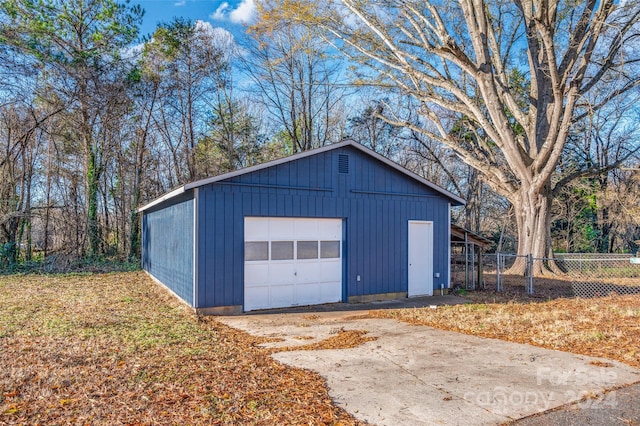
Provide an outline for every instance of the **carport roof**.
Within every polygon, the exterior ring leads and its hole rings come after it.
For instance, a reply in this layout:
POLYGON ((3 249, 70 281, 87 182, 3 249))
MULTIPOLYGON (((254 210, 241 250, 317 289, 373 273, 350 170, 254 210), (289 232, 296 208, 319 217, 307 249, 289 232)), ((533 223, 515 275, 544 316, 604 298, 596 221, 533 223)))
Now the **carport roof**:
POLYGON ((460 206, 466 204, 463 199, 399 165, 393 161, 354 141, 350 140, 346 140, 341 142, 315 149, 299 153, 253 166, 241 169, 231 172, 185 184, 139 208, 138 211, 141 212, 184 193, 189 190, 209 184, 214 183, 245 174, 315 155, 325 152, 349 146, 359 150, 364 153, 378 160, 440 194, 444 197, 449 199, 453 206, 460 206))
POLYGON ((464 228, 454 224, 451 224, 451 239, 452 243, 462 243, 466 242, 474 244, 483 248, 484 249, 488 248, 493 242, 491 240, 470 231, 464 228))

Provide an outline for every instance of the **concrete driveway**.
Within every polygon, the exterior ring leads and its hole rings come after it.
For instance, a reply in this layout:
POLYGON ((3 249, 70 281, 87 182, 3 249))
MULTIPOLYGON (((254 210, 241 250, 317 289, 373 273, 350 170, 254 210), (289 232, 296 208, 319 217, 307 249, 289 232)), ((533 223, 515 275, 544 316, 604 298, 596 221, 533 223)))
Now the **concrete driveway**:
MULTIPOLYGON (((335 403, 358 418, 379 425, 491 425, 507 422, 600 394, 617 386, 640 381, 640 370, 612 361, 439 330, 424 326, 414 326, 394 320, 362 318, 363 312, 338 312, 285 313, 222 317, 220 321, 254 335, 283 339, 266 345, 276 347, 303 345, 323 340, 342 330, 364 330, 377 339, 351 349, 342 349, 280 352, 273 355, 278 361, 317 372, 326 378, 331 396, 335 403)), ((580 409, 600 409, 617 404, 613 391, 595 400, 582 401, 580 409)))

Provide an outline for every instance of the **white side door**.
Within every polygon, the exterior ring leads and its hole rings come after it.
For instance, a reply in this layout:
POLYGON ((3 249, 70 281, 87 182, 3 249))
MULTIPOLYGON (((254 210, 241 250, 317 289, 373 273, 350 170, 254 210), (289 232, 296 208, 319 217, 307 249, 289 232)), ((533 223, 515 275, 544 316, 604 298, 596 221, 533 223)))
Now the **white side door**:
POLYGON ((416 296, 433 295, 433 222, 427 221, 409 221, 408 230, 408 297, 416 296))

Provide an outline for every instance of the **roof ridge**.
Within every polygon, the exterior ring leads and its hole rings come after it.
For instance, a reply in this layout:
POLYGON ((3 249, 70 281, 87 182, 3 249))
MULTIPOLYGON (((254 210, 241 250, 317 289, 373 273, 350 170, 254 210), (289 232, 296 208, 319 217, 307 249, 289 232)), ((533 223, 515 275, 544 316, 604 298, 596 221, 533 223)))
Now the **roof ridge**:
POLYGON ((206 178, 185 184, 144 205, 138 209, 139 213, 167 200, 175 197, 189 190, 209 184, 218 182, 264 169, 333 150, 349 146, 353 147, 402 173, 446 197, 460 205, 467 204, 463 199, 409 170, 390 159, 351 139, 346 139, 340 142, 309 150, 297 153, 255 165, 219 175, 206 178))

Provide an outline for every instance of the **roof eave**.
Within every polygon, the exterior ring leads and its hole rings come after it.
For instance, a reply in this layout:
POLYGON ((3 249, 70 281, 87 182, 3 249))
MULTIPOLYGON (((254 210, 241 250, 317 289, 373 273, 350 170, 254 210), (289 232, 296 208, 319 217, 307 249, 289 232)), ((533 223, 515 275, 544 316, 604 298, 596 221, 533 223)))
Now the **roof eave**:
POLYGON ((184 185, 172 191, 171 191, 156 199, 141 207, 137 209, 137 212, 140 213, 161 203, 184 193, 187 190, 186 185, 184 185))

